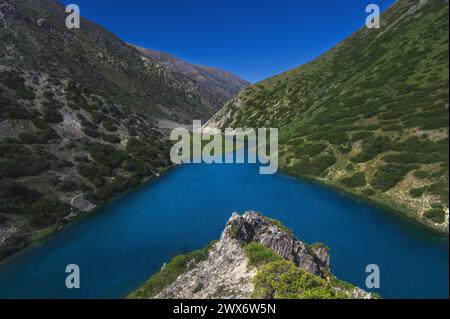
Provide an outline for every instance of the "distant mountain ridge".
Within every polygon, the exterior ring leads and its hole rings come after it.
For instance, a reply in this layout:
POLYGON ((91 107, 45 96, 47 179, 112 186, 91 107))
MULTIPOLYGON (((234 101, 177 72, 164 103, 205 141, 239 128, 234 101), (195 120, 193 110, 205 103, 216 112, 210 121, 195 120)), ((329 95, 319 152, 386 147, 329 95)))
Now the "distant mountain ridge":
POLYGON ((131 44, 129 44, 145 56, 160 63, 169 69, 175 72, 180 73, 197 82, 199 91, 202 92, 206 100, 217 110, 218 110, 242 90, 251 84, 249 82, 244 80, 229 72, 216 68, 202 66, 189 63, 178 58, 168 53, 144 48, 131 44))

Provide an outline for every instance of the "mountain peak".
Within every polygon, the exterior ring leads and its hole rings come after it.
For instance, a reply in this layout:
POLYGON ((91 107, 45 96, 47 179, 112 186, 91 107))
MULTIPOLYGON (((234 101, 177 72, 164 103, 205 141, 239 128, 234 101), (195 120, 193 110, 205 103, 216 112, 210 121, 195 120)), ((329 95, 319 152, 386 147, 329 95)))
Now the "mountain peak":
POLYGON ((213 67, 208 67, 190 63, 180 59, 168 53, 140 47, 132 44, 128 44, 140 52, 144 56, 152 60, 160 63, 172 71, 181 74, 185 76, 193 81, 197 91, 211 104, 216 111, 218 110, 243 89, 251 84, 229 72, 213 67))
POLYGON ((213 298, 236 299, 256 298, 261 299, 288 298, 314 298, 316 293, 329 298, 366 299, 377 297, 351 285, 338 280, 330 273, 330 258, 326 247, 322 244, 309 245, 297 239, 292 232, 278 221, 270 219, 254 211, 249 211, 241 215, 234 213, 228 221, 219 241, 211 244, 203 250, 176 257, 169 264, 165 264, 159 273, 154 276, 142 287, 132 294, 129 298, 194 299, 209 299, 213 298), (179 260, 183 260, 184 268, 179 265, 179 260), (278 282, 269 279, 275 275, 278 282), (175 267, 180 273, 171 272, 175 267), (160 282, 166 283, 161 287, 160 282))

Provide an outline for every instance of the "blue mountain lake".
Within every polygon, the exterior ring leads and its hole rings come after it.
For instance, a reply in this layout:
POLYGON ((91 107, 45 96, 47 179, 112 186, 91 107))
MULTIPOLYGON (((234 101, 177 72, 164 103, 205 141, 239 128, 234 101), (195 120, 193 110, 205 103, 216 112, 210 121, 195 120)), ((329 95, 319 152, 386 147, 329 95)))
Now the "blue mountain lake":
POLYGON ((411 221, 368 204, 363 203, 332 190, 280 174, 270 175, 258 175, 258 165, 247 164, 225 165, 192 164, 181 166, 157 180, 146 185, 113 201, 96 213, 71 225, 55 236, 16 255, 0 264, 0 298, 122 298, 141 285, 165 263, 178 254, 200 248, 219 237, 231 213, 254 210, 283 222, 302 240, 310 243, 323 242, 330 248, 332 271, 339 278, 365 288, 366 266, 370 264, 378 264, 381 270, 381 289, 375 290, 385 298, 449 298, 448 270, 449 252, 448 239, 437 236, 411 221), (65 285, 65 269, 67 264, 78 264, 81 271, 81 289, 68 290, 65 285))

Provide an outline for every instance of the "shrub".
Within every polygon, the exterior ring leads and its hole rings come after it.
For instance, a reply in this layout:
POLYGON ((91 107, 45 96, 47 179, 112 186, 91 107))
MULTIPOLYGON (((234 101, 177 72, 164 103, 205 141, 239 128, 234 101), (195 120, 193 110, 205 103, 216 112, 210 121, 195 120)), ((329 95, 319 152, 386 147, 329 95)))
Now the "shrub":
POLYGON ((362 194, 365 196, 371 197, 371 196, 375 195, 375 191, 374 190, 370 188, 367 188, 363 190, 362 194))
POLYGON ((47 199, 48 198, 41 198, 31 205, 30 211, 27 216, 27 220, 32 226, 40 228, 51 226, 55 224, 60 221, 62 217, 63 217, 70 212, 70 207, 67 205, 47 199))
POLYGON ((387 191, 399 183, 409 171, 419 168, 413 165, 389 164, 380 166, 374 175, 374 178, 371 184, 374 189, 379 190, 383 192, 387 191))
POLYGON ((0 112, 0 118, 11 119, 32 119, 33 115, 29 113, 27 109, 22 105, 17 103, 2 95, 0 95, 0 107, 1 105, 0 112))
POLYGON ((113 147, 109 145, 97 143, 90 147, 89 151, 93 159, 99 164, 107 167, 114 168, 118 168, 122 163, 125 157, 124 151, 117 150, 113 147))
POLYGON ((303 158, 297 163, 293 167, 293 172, 298 175, 303 176, 319 176, 327 169, 336 163, 337 160, 335 156, 329 155, 322 155, 324 156, 319 156, 313 159, 303 158))
POLYGON ((38 193, 29 189, 24 186, 12 181, 2 180, 0 183, 0 211, 7 214, 19 214, 23 215, 27 212, 27 208, 35 201, 42 196, 38 193))
POLYGON ((375 138, 367 138, 363 143, 363 147, 361 153, 353 157, 352 161, 356 163, 362 163, 371 160, 380 154, 384 153, 392 148, 392 143, 390 139, 386 137, 379 137, 375 138))
POLYGON ((90 113, 91 115, 92 121, 96 124, 100 124, 104 121, 106 120, 106 116, 101 113, 95 111, 90 113))
POLYGON ((251 242, 244 247, 244 250, 248 258, 251 265, 258 267, 274 261, 282 259, 280 255, 276 253, 272 250, 259 243, 251 242))
POLYGON ((327 148, 327 144, 314 144, 308 143, 301 146, 295 150, 295 154, 298 156, 305 156, 314 157, 321 153, 327 148))
POLYGON ((344 293, 334 290, 330 284, 325 280, 301 269, 295 266, 291 261, 283 260, 278 260, 261 267, 254 279, 254 291, 252 297, 258 299, 343 299, 347 298, 344 293))
POLYGON ((44 101, 42 104, 45 108, 53 110, 57 110, 63 108, 64 106, 65 105, 60 102, 56 100, 52 99, 50 100, 44 101))
POLYGON ((21 145, 13 144, 0 144, 0 177, 8 177, 15 178, 25 176, 32 176, 37 175, 44 171, 50 167, 49 161, 42 156, 37 155, 29 149, 21 145))
POLYGON ((59 111, 52 109, 48 108, 44 110, 44 120, 49 123, 59 123, 63 121, 63 116, 59 111))
POLYGON ((418 198, 421 197, 424 193, 424 189, 422 188, 414 188, 416 189, 411 189, 409 192, 410 196, 414 198, 418 198))
POLYGON ((35 95, 34 92, 25 85, 25 80, 18 74, 11 72, 4 72, 1 79, 4 85, 12 90, 14 90, 16 94, 19 98, 24 99, 30 100, 35 99, 35 95))
POLYGON ((340 182, 347 186, 356 188, 357 187, 364 187, 367 183, 366 176, 364 172, 359 172, 354 175, 353 176, 344 178, 340 180, 340 182))
POLYGON ((100 185, 104 183, 104 181, 103 177, 110 177, 114 175, 114 172, 109 168, 104 166, 91 163, 81 163, 83 164, 78 165, 77 170, 78 171, 80 175, 84 177, 90 181, 95 185, 98 186, 96 182, 100 181, 100 185))
POLYGON ((115 132, 119 129, 110 121, 104 121, 102 124, 105 129, 106 130, 111 132, 115 132))
POLYGON ((435 152, 431 153, 420 153, 405 152, 397 154, 391 154, 387 155, 382 158, 384 162, 391 163, 402 163, 406 164, 419 163, 426 164, 442 162, 446 160, 445 156, 443 156, 439 153, 435 152))
POLYGON ((24 132, 19 134, 18 137, 23 143, 28 144, 46 144, 49 142, 60 138, 58 134, 51 128, 48 126, 46 129, 40 130, 36 132, 24 132))
POLYGON ((155 147, 142 141, 135 138, 130 138, 128 141, 126 148, 126 152, 134 157, 148 161, 150 158, 155 157, 155 155, 159 153, 158 149, 155 147))
POLYGON ((117 144, 121 143, 121 139, 118 136, 110 134, 101 134, 102 139, 106 142, 113 144, 117 144))
POLYGON ((424 217, 430 220, 434 223, 441 224, 445 222, 445 211, 441 208, 432 208, 424 214, 424 217))
POLYGON ((429 173, 425 171, 419 170, 417 172, 416 170, 413 174, 416 178, 421 179, 425 179, 429 177, 429 173))

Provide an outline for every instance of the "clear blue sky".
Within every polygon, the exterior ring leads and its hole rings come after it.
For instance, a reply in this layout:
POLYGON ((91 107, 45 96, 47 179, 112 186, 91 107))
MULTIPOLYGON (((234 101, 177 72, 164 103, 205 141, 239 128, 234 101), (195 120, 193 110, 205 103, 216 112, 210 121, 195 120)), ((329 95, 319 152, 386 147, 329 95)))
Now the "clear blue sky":
POLYGON ((105 27, 126 41, 140 46, 167 52, 193 63, 222 68, 250 81, 255 82, 308 62, 334 46, 365 24, 366 15, 365 9, 368 4, 375 3, 383 10, 396 1, 392 0, 125 0, 62 0, 64 4, 75 3, 79 5, 83 16, 105 27))

